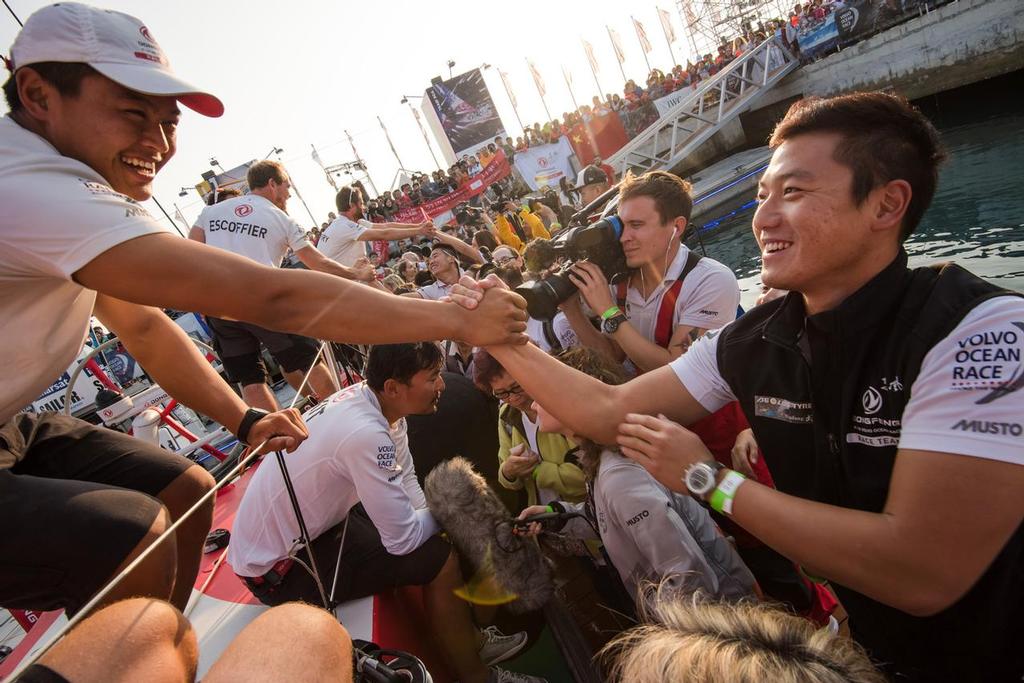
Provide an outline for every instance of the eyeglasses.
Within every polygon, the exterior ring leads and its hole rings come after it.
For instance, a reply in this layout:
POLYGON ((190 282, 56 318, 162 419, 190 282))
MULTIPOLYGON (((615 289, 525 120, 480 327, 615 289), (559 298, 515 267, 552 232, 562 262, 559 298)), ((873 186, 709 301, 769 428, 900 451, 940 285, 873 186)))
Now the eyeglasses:
POLYGON ((499 400, 504 401, 515 395, 521 394, 523 391, 522 387, 517 383, 505 390, 492 391, 493 396, 499 400))
POLYGON ((495 263, 500 266, 503 266, 508 263, 514 262, 517 258, 514 256, 508 256, 495 259, 495 263))

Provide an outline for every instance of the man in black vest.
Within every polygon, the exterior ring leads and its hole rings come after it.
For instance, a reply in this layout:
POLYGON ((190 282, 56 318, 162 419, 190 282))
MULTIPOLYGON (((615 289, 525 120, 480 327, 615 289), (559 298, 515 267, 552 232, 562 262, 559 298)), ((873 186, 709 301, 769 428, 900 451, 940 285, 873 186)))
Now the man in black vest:
MULTIPOLYGON (((616 443, 670 488, 698 496, 814 575, 830 580, 850 614, 851 631, 887 672, 907 680, 1020 680, 1024 671, 1024 631, 1019 624, 1024 602, 1024 413, 1018 391, 1024 384, 1024 300, 953 265, 909 270, 902 243, 917 225, 933 197, 943 153, 934 127, 902 98, 879 93, 861 93, 795 103, 772 135, 773 158, 760 183, 753 231, 762 250, 762 280, 770 287, 791 291, 786 297, 761 305, 721 331, 707 334, 674 362, 618 387, 607 386, 564 368, 531 347, 489 349, 522 387, 569 429, 603 443, 616 443), (738 400, 771 467, 778 491, 716 466, 698 438, 676 423, 689 424, 732 400, 738 400)), ((480 295, 467 284, 454 295, 467 307, 480 295)))

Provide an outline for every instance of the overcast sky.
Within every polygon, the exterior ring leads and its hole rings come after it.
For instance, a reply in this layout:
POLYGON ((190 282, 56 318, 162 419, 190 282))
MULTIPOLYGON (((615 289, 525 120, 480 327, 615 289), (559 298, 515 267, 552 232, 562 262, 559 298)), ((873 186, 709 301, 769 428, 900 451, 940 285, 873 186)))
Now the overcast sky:
MULTIPOLYGON (((678 39, 672 49, 683 64, 691 52, 674 1, 627 3, 612 0, 485 2, 414 2, 386 0, 374 2, 207 2, 152 0, 107 0, 103 5, 138 16, 167 53, 175 72, 220 96, 227 108, 224 117, 209 120, 185 109, 180 127, 177 156, 162 170, 155 183, 155 196, 172 215, 175 202, 190 222, 202 206, 195 191, 179 198, 179 188, 196 184, 214 156, 225 169, 268 154, 275 146, 284 149, 281 157, 319 224, 333 208, 333 191, 310 154, 314 144, 327 166, 355 158, 343 131, 350 131, 378 189, 390 188, 398 167, 375 117, 382 117, 407 168, 428 171, 435 167, 409 107, 399 103, 403 95, 421 95, 434 76, 448 77, 448 59, 455 60, 454 74, 489 64, 484 77, 510 136, 521 132, 496 69, 507 71, 524 125, 545 119, 544 110, 525 61, 532 58, 546 81, 548 109, 557 117, 573 107, 561 70, 564 65, 571 73, 578 103, 587 102, 598 92, 579 41, 584 37, 593 44, 600 67, 598 77, 605 92, 622 92, 623 81, 605 26, 615 26, 624 46, 626 77, 643 81, 648 73, 629 13, 642 23, 653 47, 650 65, 667 70, 674 64, 656 12, 659 6, 668 11, 678 39)), ((0 52, 6 55, 19 27, 0 6, 0 52)), ((46 1, 6 0, 23 21, 46 1)), ((294 196, 288 210, 301 224, 312 227, 314 222, 294 196)), ((163 218, 151 202, 150 212, 163 218)))

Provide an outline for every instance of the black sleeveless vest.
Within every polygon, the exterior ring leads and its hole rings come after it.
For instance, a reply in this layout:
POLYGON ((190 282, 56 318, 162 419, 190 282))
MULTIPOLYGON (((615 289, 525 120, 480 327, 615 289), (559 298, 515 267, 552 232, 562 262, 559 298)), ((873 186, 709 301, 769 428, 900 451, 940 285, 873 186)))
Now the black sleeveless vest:
MULTIPOLYGON (((720 372, 738 398, 769 465, 778 489, 799 497, 858 510, 881 512, 886 500, 901 428, 901 419, 924 356, 978 304, 993 297, 1014 294, 995 287, 954 264, 909 270, 903 250, 894 262, 834 310, 806 317, 802 297, 797 293, 755 308, 722 331, 716 356, 720 372)), ((848 612, 854 636, 889 673, 905 675, 904 680, 1020 680, 1024 669, 1024 525, 1020 526, 976 585, 954 605, 932 617, 915 617, 839 585, 832 584, 848 612)))

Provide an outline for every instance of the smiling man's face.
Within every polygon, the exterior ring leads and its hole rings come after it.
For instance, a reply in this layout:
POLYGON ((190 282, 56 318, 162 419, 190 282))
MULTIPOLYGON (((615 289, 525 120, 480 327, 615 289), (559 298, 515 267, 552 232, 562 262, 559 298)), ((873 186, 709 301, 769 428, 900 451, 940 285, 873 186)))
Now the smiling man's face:
POLYGON ((752 221, 754 235, 761 250, 763 283, 772 288, 798 291, 808 295, 816 294, 818 290, 843 289, 848 279, 858 275, 858 263, 877 246, 870 241, 883 239, 870 229, 875 205, 870 198, 859 206, 854 202, 852 188, 853 174, 851 169, 834 160, 835 149, 841 138, 837 134, 809 133, 785 141, 775 150, 770 164, 759 183, 758 206, 752 221))
POLYGON ((83 77, 78 95, 61 95, 53 87, 47 96, 48 116, 44 125, 49 140, 61 154, 81 161, 103 176, 114 190, 141 202, 151 197, 153 178, 176 152, 176 129, 181 112, 174 97, 146 95, 132 91, 99 74, 83 77))

